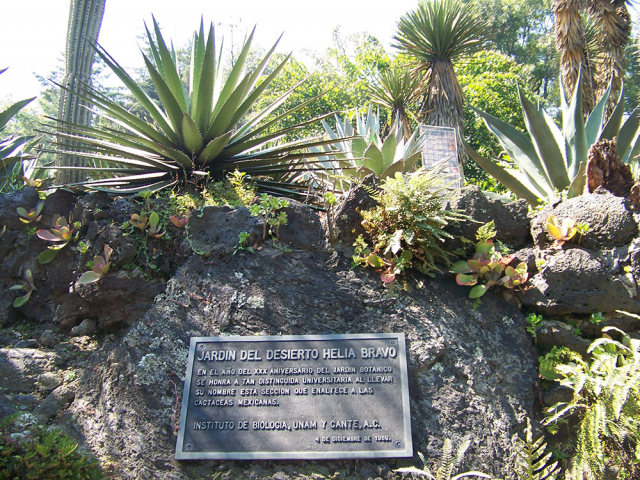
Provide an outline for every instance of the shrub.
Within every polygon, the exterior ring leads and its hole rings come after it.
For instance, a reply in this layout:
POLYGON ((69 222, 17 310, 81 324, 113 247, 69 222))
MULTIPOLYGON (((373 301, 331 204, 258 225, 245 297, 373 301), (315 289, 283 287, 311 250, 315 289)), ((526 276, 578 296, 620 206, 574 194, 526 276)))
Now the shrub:
POLYGON ((369 249, 362 239, 358 241, 354 261, 358 264, 371 266, 382 270, 381 278, 383 282, 390 283, 407 268, 413 268, 425 274, 431 274, 435 271, 442 272, 437 263, 450 265, 450 253, 444 250, 442 245, 446 238, 454 238, 442 229, 447 225, 467 217, 456 210, 442 209, 443 201, 449 197, 449 191, 439 175, 443 169, 439 167, 431 170, 422 169, 410 174, 395 173, 395 177, 386 179, 382 184, 380 193, 376 197, 380 204, 370 210, 361 212, 364 219, 362 223, 371 238, 373 247, 369 249))
POLYGON ((95 480, 105 478, 96 460, 89 456, 77 452, 77 443, 57 430, 49 430, 40 427, 35 430, 32 440, 28 441, 17 441, 12 439, 9 434, 9 428, 15 417, 11 417, 0 422, 0 480, 34 479, 61 480, 95 480))

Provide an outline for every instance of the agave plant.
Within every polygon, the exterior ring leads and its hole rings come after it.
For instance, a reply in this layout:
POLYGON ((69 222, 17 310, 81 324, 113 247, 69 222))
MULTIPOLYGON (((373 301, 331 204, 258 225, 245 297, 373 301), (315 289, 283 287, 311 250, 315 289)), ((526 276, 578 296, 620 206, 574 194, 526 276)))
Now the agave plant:
MULTIPOLYGON (((419 137, 417 130, 406 140, 404 136, 404 123, 398 119, 384 141, 380 134, 380 115, 372 111, 371 105, 365 115, 359 115, 356 111, 356 128, 352 126, 347 117, 342 120, 336 115, 336 131, 325 120, 321 121, 327 136, 335 142, 328 146, 314 147, 313 150, 320 155, 321 165, 348 184, 350 178, 360 180, 371 173, 379 180, 393 178, 396 173, 407 173, 415 168, 420 158, 427 137, 419 137)), ((315 178, 326 183, 330 182, 330 175, 321 172, 316 174, 315 178)), ((343 189, 337 183, 337 190, 343 189)))
POLYGON ((611 88, 606 91, 585 122, 582 111, 582 88, 575 88, 569 104, 561 87, 563 130, 561 131, 549 114, 526 98, 519 88, 519 94, 526 126, 529 133, 528 137, 507 123, 480 110, 474 109, 484 120, 488 128, 498 139, 517 169, 507 168, 498 161, 484 157, 465 144, 466 151, 481 167, 519 197, 525 199, 534 206, 544 202, 553 202, 561 191, 568 189, 568 198, 580 195, 585 191, 586 181, 587 156, 590 147, 601 139, 612 139, 617 137, 617 151, 623 162, 627 163, 638 153, 640 132, 640 108, 636 108, 623 125, 622 123, 624 112, 624 88, 620 93, 616 106, 609 120, 605 122, 605 111, 611 88))
MULTIPOLYGON (((32 136, 17 136, 13 135, 6 138, 0 139, 0 191, 4 191, 11 183, 12 179, 24 175, 23 162, 27 157, 25 153, 29 144, 36 137, 32 136)), ((22 100, 10 106, 0 113, 0 132, 3 131, 8 122, 23 108, 36 98, 33 98, 22 100)), ((7 68, 0 70, 0 74, 6 71, 7 68)))
POLYGON ((307 147, 323 145, 326 141, 301 140, 283 144, 275 143, 279 138, 294 130, 313 123, 316 119, 272 133, 264 133, 283 117, 304 108, 316 98, 311 99, 270 120, 266 118, 282 104, 294 89, 290 90, 261 112, 251 112, 255 102, 283 68, 289 57, 278 64, 269 75, 263 75, 278 41, 253 71, 243 74, 254 33, 250 34, 227 77, 223 79, 221 51, 217 52, 213 24, 206 35, 202 22, 193 39, 188 84, 183 83, 173 46, 168 47, 154 18, 153 25, 155 36, 147 29, 151 58, 143 53, 143 59, 162 105, 157 105, 104 49, 96 45, 97 53, 132 93, 153 123, 149 124, 133 115, 124 108, 86 85, 75 92, 104 118, 113 122, 115 128, 97 128, 65 123, 57 134, 86 146, 78 152, 66 152, 58 148, 57 153, 81 156, 93 162, 93 166, 82 168, 99 177, 81 184, 87 187, 122 193, 135 193, 144 190, 157 190, 174 184, 195 181, 202 175, 208 174, 221 179, 225 171, 238 169, 255 175, 269 175, 293 168, 288 162, 310 155, 304 151, 307 147))

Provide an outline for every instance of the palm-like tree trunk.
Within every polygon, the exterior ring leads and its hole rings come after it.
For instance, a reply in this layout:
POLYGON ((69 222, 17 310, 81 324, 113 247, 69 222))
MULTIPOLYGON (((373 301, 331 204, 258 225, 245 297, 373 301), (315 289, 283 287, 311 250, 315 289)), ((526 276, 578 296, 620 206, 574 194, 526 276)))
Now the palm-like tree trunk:
MULTIPOLYGON (((105 0, 71 0, 66 49, 66 73, 62 83, 58 111, 58 119, 70 123, 86 126, 90 124, 90 113, 78 96, 73 93, 83 84, 89 84, 94 55, 93 43, 97 42, 99 32, 104 12, 105 0)), ((85 177, 81 170, 58 170, 57 181, 61 184, 67 184, 82 181, 85 177)), ((57 159, 57 166, 73 166, 80 167, 84 165, 83 159, 74 155, 60 154, 57 159)), ((59 136, 58 143, 62 150, 74 151, 76 144, 59 136)), ((64 123, 59 126, 61 131, 66 131, 64 123)))
POLYGON ((556 46, 560 54, 560 61, 563 84, 569 96, 572 95, 581 70, 582 74, 583 111, 585 115, 591 112, 596 104, 594 88, 592 63, 585 53, 587 45, 582 15, 583 5, 583 0, 554 0, 553 5, 555 20, 556 46))
POLYGON ((438 58, 434 60, 430 70, 427 74, 428 82, 426 88, 424 101, 421 110, 421 121, 425 124, 451 127, 455 129, 459 137, 462 138, 464 116, 463 111, 463 93, 454 71, 452 62, 447 59, 438 58))

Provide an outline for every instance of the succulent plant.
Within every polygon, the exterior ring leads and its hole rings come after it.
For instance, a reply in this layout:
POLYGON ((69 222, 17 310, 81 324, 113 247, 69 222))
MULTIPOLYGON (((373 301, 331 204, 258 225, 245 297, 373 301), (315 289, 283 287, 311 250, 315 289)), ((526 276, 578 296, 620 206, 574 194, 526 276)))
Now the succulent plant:
POLYGON ((95 256, 92 262, 90 271, 84 272, 78 281, 79 283, 84 285, 96 282, 108 273, 111 263, 110 258, 113 251, 108 244, 105 244, 103 250, 103 256, 99 255, 95 256))
POLYGON ((622 125, 624 110, 624 88, 620 94, 615 109, 609 119, 605 122, 605 111, 611 88, 607 90, 585 122, 582 111, 582 89, 577 86, 568 104, 561 86, 563 130, 559 128, 549 114, 526 98, 520 88, 519 93, 525 121, 529 137, 505 122, 481 110, 474 109, 484 120, 488 128, 499 140, 516 168, 510 168, 493 159, 486 158, 465 144, 466 151, 480 166, 517 196, 525 199, 534 206, 544 202, 552 202, 558 198, 558 194, 568 189, 568 198, 583 194, 586 187, 586 172, 588 151, 591 146, 603 138, 610 139, 617 137, 617 151, 623 162, 627 163, 637 154, 640 147, 640 107, 636 109, 622 125))
POLYGON ((37 290, 33 278, 32 273, 30 269, 26 269, 24 276, 26 283, 22 284, 15 285, 9 288, 9 290, 22 290, 26 292, 26 294, 15 298, 13 304, 15 308, 21 307, 23 305, 28 301, 33 291, 37 290))
MULTIPOLYGON (((278 140, 288 133, 313 123, 318 119, 271 133, 265 132, 282 118, 305 107, 316 99, 311 99, 273 118, 268 118, 294 92, 295 86, 261 112, 252 112, 255 102, 282 70, 289 58, 277 64, 270 73, 263 75, 277 44, 262 59, 254 71, 243 74, 254 33, 250 34, 227 76, 223 75, 221 56, 216 50, 213 24, 206 35, 202 21, 193 41, 188 85, 182 82, 175 51, 167 46, 154 18, 153 25, 155 36, 147 29, 151 58, 143 54, 145 64, 160 100, 158 106, 104 49, 96 44, 96 52, 132 93, 153 123, 147 123, 105 96, 85 85, 73 91, 84 101, 95 108, 98 114, 113 124, 113 128, 89 127, 67 123, 55 133, 59 136, 84 146, 73 153, 57 149, 58 154, 69 154, 89 160, 94 166, 83 167, 85 173, 102 175, 97 179, 81 183, 84 187, 120 193, 135 193, 145 190, 155 191, 171 185, 193 182, 208 174, 217 179, 223 179, 225 172, 237 169, 256 175, 269 176, 290 169, 292 160, 309 157, 308 147, 324 145, 327 141, 307 139, 278 144, 278 140)), ((268 183, 257 180, 257 188, 267 188, 268 183)))
POLYGON ((469 294, 469 298, 480 298, 494 285, 501 285, 510 289, 520 286, 526 282, 528 278, 527 264, 520 262, 515 268, 508 265, 513 261, 513 257, 501 254, 496 250, 493 241, 487 240, 476 245, 476 250, 472 259, 466 261, 462 260, 454 263, 450 271, 457 274, 456 281, 458 285, 473 286, 469 294))
POLYGON ((17 212, 20 216, 19 220, 23 223, 27 224, 32 223, 36 223, 40 221, 42 217, 41 212, 45 202, 39 202, 35 208, 28 210, 23 207, 17 207, 17 212))
MULTIPOLYGON (((367 114, 360 115, 356 111, 356 124, 355 129, 346 117, 342 121, 336 114, 335 119, 335 132, 324 119, 322 124, 328 137, 336 142, 332 144, 313 148, 316 153, 325 155, 318 158, 324 168, 348 184, 350 178, 361 179, 370 174, 374 174, 378 180, 393 178, 396 173, 407 173, 415 168, 421 159, 421 153, 427 137, 419 137, 417 130, 406 141, 403 134, 404 126, 402 121, 397 120, 387 137, 383 140, 380 134, 381 125, 379 113, 374 113, 370 105, 367 114)), ((321 178, 323 182, 330 182, 331 176, 321 172, 315 178, 321 178)))
POLYGON ((38 261, 42 264, 50 263, 65 246, 69 244, 73 238, 73 230, 69 225, 67 219, 57 214, 54 214, 53 219, 54 227, 48 230, 44 229, 37 230, 37 235, 40 239, 54 243, 38 256, 38 261))

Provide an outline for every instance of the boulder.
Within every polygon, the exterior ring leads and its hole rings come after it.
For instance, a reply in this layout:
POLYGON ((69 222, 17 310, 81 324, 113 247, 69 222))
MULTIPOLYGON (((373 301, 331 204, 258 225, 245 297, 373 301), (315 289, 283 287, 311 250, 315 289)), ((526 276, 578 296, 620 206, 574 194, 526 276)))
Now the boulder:
POLYGON ((521 199, 514 202, 504 202, 499 199, 488 196, 476 186, 472 185, 463 188, 446 204, 447 208, 460 210, 465 214, 469 216, 474 220, 464 220, 455 225, 451 225, 446 228, 447 232, 475 241, 477 229, 493 219, 497 233, 497 239, 514 248, 523 248, 529 241, 529 219, 527 215, 528 209, 527 202, 521 199))
POLYGON ((623 310, 635 313, 640 312, 640 301, 635 281, 632 275, 623 271, 621 264, 627 262, 626 249, 614 250, 607 255, 585 248, 575 246, 571 248, 546 250, 540 253, 544 263, 541 271, 530 278, 524 290, 517 294, 522 304, 544 314, 559 315, 574 313, 589 314, 599 312, 611 312, 615 310, 623 310))
POLYGON ((587 248, 603 248, 621 246, 629 243, 634 237, 638 236, 638 225, 624 198, 618 197, 600 188, 595 193, 581 195, 557 204, 544 207, 531 221, 531 235, 536 246, 543 249, 550 245, 553 240, 546 231, 546 220, 550 215, 554 215, 561 221, 566 218, 575 219, 577 223, 586 223, 590 229, 581 237, 578 233, 571 241, 587 248))
MULTIPOLYGON (((432 458, 440 457, 443 439, 450 437, 455 445, 468 438, 472 441, 460 471, 473 469, 507 477, 514 454, 512 441, 534 406, 533 385, 536 379, 535 354, 522 314, 502 302, 499 296, 490 291, 475 311, 467 290, 446 279, 429 280, 421 290, 410 287, 408 293, 388 294, 374 272, 351 269, 349 259, 336 252, 295 250, 289 254, 267 246, 260 252, 228 255, 215 262, 204 262, 197 255, 190 258, 169 282, 165 294, 159 296, 151 309, 120 338, 105 339, 95 357, 96 371, 84 378, 69 409, 92 450, 101 457, 108 456, 122 478, 197 478, 217 463, 173 460, 188 346, 191 336, 308 334, 403 332, 407 338, 414 448, 432 458)), ((260 471, 261 478, 277 479, 285 467, 294 478, 314 478, 310 472, 321 471, 327 463, 309 461, 294 465, 273 461, 260 471)), ((385 473, 384 478, 401 478, 390 471, 400 465, 393 461, 358 460, 356 468, 385 473)), ((241 478, 248 467, 233 462, 225 467, 241 478)), ((341 467, 349 471, 357 463, 344 461, 341 467)))

